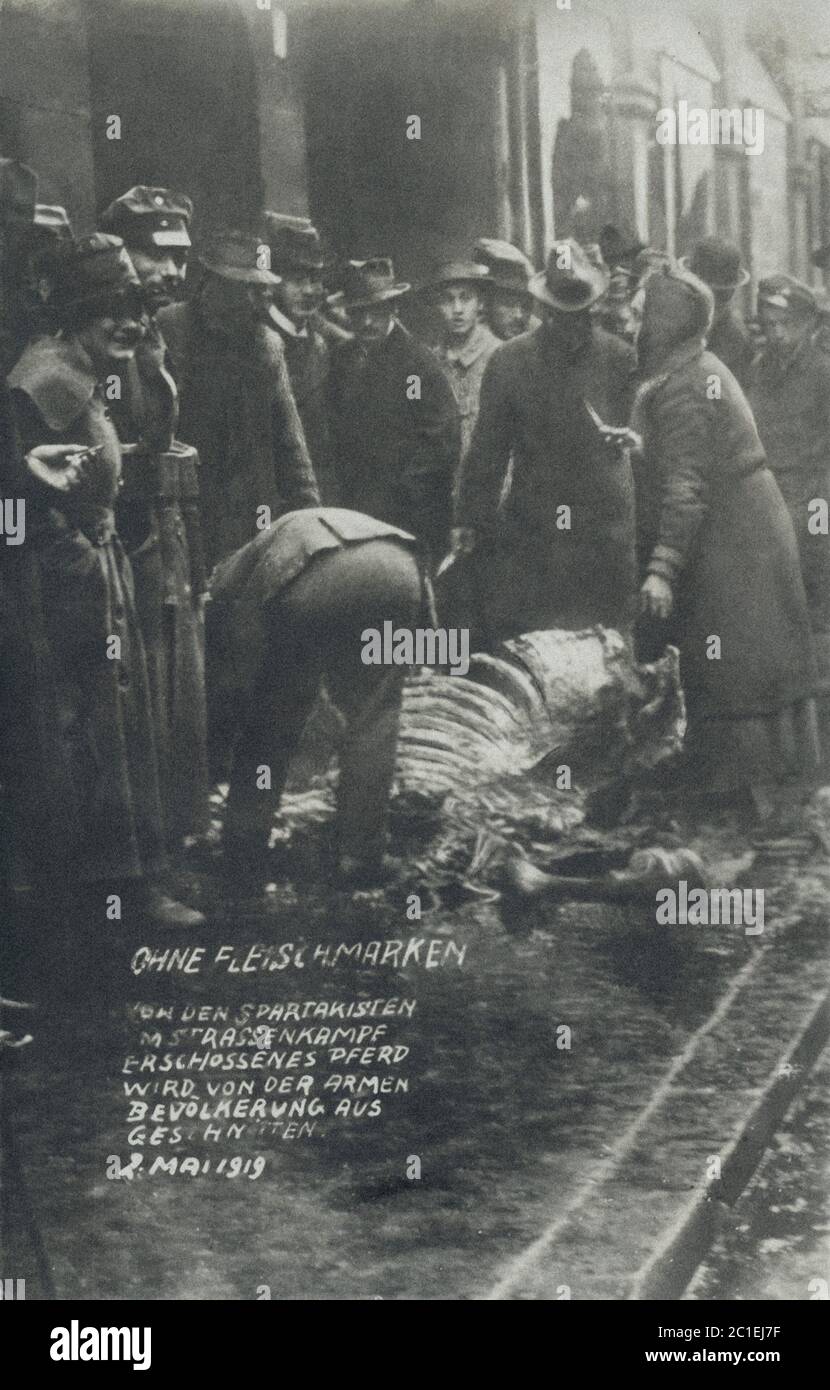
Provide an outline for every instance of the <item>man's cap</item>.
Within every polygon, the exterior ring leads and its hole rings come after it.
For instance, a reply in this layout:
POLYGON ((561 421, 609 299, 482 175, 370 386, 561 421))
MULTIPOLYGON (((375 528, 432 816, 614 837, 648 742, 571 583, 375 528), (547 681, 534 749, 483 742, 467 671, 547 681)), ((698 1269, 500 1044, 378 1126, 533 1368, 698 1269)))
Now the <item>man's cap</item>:
POLYGON ((266 210, 263 219, 264 239, 270 247, 273 267, 276 273, 283 274, 308 271, 322 272, 327 263, 319 232, 309 219, 266 210))
POLYGON ((780 273, 761 279, 758 285, 758 305, 764 304, 802 314, 815 314, 817 310, 816 296, 808 285, 785 273, 780 273))
POLYGON ((205 269, 227 280, 248 284, 272 287, 281 283, 280 277, 270 270, 271 254, 270 247, 254 234, 239 230, 228 229, 214 232, 204 240, 200 252, 200 260, 205 269))
POLYGON ((74 242, 74 235, 70 220, 65 207, 58 205, 50 205, 38 203, 35 206, 33 225, 35 231, 45 239, 63 242, 74 242))
POLYGON ((37 194, 37 176, 32 169, 16 160, 0 157, 0 226, 9 227, 22 227, 29 226, 33 223, 37 194))
POLYGON ((99 221, 100 229, 121 237, 127 245, 150 252, 189 248, 191 244, 188 228, 193 214, 193 204, 190 198, 161 187, 137 185, 115 199, 102 213, 99 221))
POLYGON ((484 289, 490 281, 490 274, 488 268, 483 264, 473 261, 447 261, 438 266, 432 279, 423 287, 427 290, 435 290, 450 284, 470 284, 484 289))
POLYGON ((353 308, 391 301, 409 292, 411 288, 409 283, 397 281, 392 260, 384 256, 376 256, 363 260, 350 260, 342 266, 339 274, 340 290, 327 297, 330 304, 353 308))
POLYGON ((696 244, 690 257, 680 257, 680 265, 690 270, 709 285, 711 289, 721 291, 734 290, 746 284, 750 277, 748 270, 740 266, 740 250, 733 242, 713 236, 704 239, 696 244))
POLYGON ((488 270, 491 286, 519 293, 527 293, 529 281, 534 272, 532 263, 522 251, 504 240, 486 237, 482 237, 476 241, 473 251, 473 260, 482 265, 488 270))
POLYGON ((593 264, 580 244, 571 237, 556 242, 550 250, 545 270, 532 277, 527 288, 536 299, 561 312, 572 313, 583 311, 592 305, 606 292, 608 284, 607 276, 593 264))
POLYGON ((101 232, 96 232, 78 239, 72 246, 67 246, 56 266, 56 278, 51 301, 60 309, 87 307, 104 309, 115 300, 127 299, 133 309, 140 313, 141 301, 140 281, 121 238, 101 232))

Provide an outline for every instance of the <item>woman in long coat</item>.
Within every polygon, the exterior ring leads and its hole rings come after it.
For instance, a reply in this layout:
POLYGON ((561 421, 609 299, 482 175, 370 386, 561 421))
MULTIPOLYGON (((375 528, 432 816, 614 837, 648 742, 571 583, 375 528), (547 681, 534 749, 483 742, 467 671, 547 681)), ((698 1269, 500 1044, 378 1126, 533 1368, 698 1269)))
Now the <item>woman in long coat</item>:
POLYGON ((637 345, 643 382, 635 400, 632 427, 643 435, 643 455, 638 470, 638 548, 644 573, 640 602, 646 620, 664 624, 663 637, 679 646, 688 718, 686 761, 690 781, 702 791, 717 794, 749 789, 761 815, 783 808, 785 785, 797 800, 816 773, 818 751, 813 690, 815 674, 806 602, 792 522, 766 460, 749 406, 734 376, 703 344, 714 306, 709 288, 689 272, 670 267, 650 275, 634 304, 643 317, 637 345))
POLYGON ((113 510, 121 472, 121 449, 104 399, 103 378, 130 360, 140 337, 141 303, 137 276, 119 238, 97 233, 80 241, 64 262, 54 304, 62 324, 60 336, 30 343, 8 378, 24 451, 46 444, 74 443, 92 448, 83 468, 39 469, 39 477, 19 480, 26 493, 27 531, 19 590, 25 601, 40 605, 43 621, 33 632, 33 661, 42 730, 35 766, 29 768, 24 847, 39 879, 49 874, 100 893, 102 914, 111 888, 134 884, 132 902, 161 926, 195 926, 204 919, 162 893, 157 880, 164 864, 164 836, 145 653, 135 609, 132 572, 115 527, 113 510))

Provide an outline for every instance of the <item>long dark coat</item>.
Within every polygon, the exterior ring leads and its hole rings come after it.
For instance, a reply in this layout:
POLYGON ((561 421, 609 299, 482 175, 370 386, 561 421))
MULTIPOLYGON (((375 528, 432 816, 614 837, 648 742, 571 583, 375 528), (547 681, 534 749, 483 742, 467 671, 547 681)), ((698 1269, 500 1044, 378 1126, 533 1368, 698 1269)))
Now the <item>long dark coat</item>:
POLYGON ((319 494, 289 378, 282 341, 276 331, 260 324, 249 338, 236 339, 208 330, 194 304, 181 304, 162 309, 157 317, 175 370, 180 396, 179 432, 199 453, 202 523, 208 569, 257 534, 262 507, 268 507, 272 521, 282 512, 319 504, 319 494))
POLYGON ((617 338, 596 327, 577 356, 566 355, 545 325, 498 347, 487 364, 482 383, 476 427, 460 471, 455 512, 456 525, 475 528, 478 538, 470 569, 473 585, 478 591, 485 640, 492 643, 522 632, 560 627, 574 629, 598 623, 619 627, 629 619, 635 583, 633 481, 629 462, 604 445, 586 410, 586 400, 608 425, 626 424, 632 392, 633 351, 617 338))
POLYGON ((74 340, 41 339, 28 347, 9 377, 24 450, 46 443, 77 442, 103 446, 103 452, 88 466, 84 484, 68 497, 32 487, 27 497, 27 532, 13 583, 22 609, 28 613, 31 644, 25 681, 36 690, 38 738, 21 796, 20 853, 37 875, 63 871, 75 881, 91 882, 152 874, 162 866, 164 852, 161 804, 145 653, 135 607, 132 568, 115 531, 113 510, 121 469, 120 445, 88 357, 74 340))
POLYGON ((749 333, 731 305, 727 305, 722 313, 716 318, 708 335, 707 344, 709 350, 727 366, 744 391, 748 390, 755 350, 749 333))
POLYGON ((329 418, 329 390, 330 356, 329 347, 323 335, 311 324, 305 332, 300 332, 289 318, 271 305, 269 321, 278 333, 283 343, 292 391, 303 428, 309 454, 323 504, 327 506, 337 505, 339 495, 334 464, 329 418))
POLYGON ((124 459, 122 481, 116 508, 116 526, 131 560, 135 584, 136 604, 146 651, 167 834, 171 845, 186 835, 203 833, 209 824, 209 790, 206 747, 206 712, 202 597, 206 588, 199 508, 198 459, 195 451, 173 443, 178 419, 178 392, 165 362, 166 344, 155 323, 149 322, 145 338, 122 376, 122 398, 112 403, 112 412, 121 440, 137 449, 124 459))
POLYGON ((637 396, 632 423, 644 436, 644 456, 638 471, 638 542, 645 569, 669 579, 675 591, 675 612, 668 637, 681 648, 681 677, 691 720, 767 718, 809 697, 815 680, 807 608, 792 523, 765 456, 748 403, 733 375, 697 340, 672 351, 659 374, 646 381, 637 396), (720 639, 720 658, 710 658, 712 637, 720 639))
POLYGON ((460 452, 460 420, 454 394, 435 356, 396 321, 387 339, 366 350, 357 342, 346 343, 332 353, 332 427, 341 506, 369 515, 413 534, 439 559, 446 549, 451 521, 451 490, 460 452), (410 378, 417 377, 420 384, 417 399, 410 378))
POLYGON ((808 530, 811 514, 808 504, 815 499, 830 499, 830 360, 814 343, 806 341, 782 369, 775 357, 765 352, 755 364, 749 399, 770 467, 787 504, 796 534, 812 629, 819 649, 824 685, 830 690, 830 536, 808 530))

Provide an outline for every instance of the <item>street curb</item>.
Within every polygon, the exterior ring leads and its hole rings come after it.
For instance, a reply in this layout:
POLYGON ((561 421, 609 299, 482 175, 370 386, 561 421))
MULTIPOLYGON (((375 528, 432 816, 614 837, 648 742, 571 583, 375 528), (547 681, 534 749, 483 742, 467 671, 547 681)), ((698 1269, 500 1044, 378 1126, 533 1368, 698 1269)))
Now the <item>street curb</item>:
POLYGON ((733 1206, 745 1189, 762 1158, 773 1136, 830 1037, 830 995, 829 991, 812 1013, 789 1049, 782 1064, 771 1074, 756 1105, 748 1114, 739 1132, 720 1152, 721 1177, 717 1197, 709 1184, 698 1188, 656 1249, 636 1273, 627 1301, 680 1299, 702 1260, 719 1233, 726 1208, 733 1206), (781 1074, 787 1065, 794 1069, 790 1074, 781 1074))

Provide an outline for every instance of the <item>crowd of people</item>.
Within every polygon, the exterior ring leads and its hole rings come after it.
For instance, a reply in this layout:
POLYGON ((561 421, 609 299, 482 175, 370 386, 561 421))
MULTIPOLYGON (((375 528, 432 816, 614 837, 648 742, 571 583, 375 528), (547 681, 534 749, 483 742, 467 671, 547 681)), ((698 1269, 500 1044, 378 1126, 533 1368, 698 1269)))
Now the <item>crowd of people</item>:
POLYGON ((334 262, 310 220, 266 211, 259 229, 205 228, 192 255, 192 201, 164 187, 134 186, 102 211, 96 232, 75 237, 64 209, 38 203, 35 174, 6 159, 0 162, 3 394, 0 403, 0 702, 0 772, 7 886, 49 886, 90 912, 109 902, 167 927, 198 927, 203 915, 167 892, 169 858, 208 827, 211 784, 229 779, 223 851, 233 875, 262 876, 274 810, 321 681, 342 727, 336 871, 344 882, 375 882, 380 874, 404 672, 361 663, 361 632, 387 622, 471 628, 476 651, 527 631, 607 625, 629 635, 641 661, 677 645, 689 721, 681 779, 687 794, 740 803, 773 834, 789 829, 830 762, 830 486, 830 365, 822 307, 813 289, 784 273, 760 281, 755 321, 744 325, 734 305, 749 277, 731 243, 710 236, 679 261, 608 226, 594 246, 560 238, 539 272, 518 248, 485 236, 417 288, 399 280, 389 256, 334 262), (435 326, 430 345, 404 325, 401 306, 417 295, 435 326))

